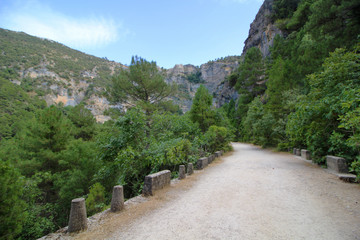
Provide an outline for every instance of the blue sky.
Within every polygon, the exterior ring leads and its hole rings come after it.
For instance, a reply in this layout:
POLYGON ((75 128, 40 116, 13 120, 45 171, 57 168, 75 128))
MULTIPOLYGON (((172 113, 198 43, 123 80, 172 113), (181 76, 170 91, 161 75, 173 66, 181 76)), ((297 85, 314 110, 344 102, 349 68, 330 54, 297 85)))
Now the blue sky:
POLYGON ((177 64, 189 64, 200 65, 214 59, 231 55, 240 55, 251 24, 263 1, 259 0, 116 0, 104 0, 100 1, 78 0, 0 0, 0 27, 16 31, 22 31, 32 35, 51 39, 83 52, 100 57, 104 57, 125 64, 130 64, 131 56, 137 55, 149 60, 156 61, 160 67, 170 68, 177 64))

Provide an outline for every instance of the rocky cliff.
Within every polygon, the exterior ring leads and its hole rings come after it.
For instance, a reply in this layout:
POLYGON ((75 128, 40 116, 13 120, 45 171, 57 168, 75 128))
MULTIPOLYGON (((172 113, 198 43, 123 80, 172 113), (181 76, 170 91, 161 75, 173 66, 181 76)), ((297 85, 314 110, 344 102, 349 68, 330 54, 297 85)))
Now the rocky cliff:
POLYGON ((179 91, 179 96, 175 97, 175 102, 180 105, 181 109, 185 112, 191 108, 192 101, 198 88, 202 83, 214 97, 213 101, 216 106, 220 106, 231 99, 237 97, 237 93, 234 89, 230 89, 227 84, 226 77, 238 67, 239 57, 232 56, 203 64, 200 67, 191 65, 176 65, 172 68, 166 71, 166 81, 169 83, 177 83, 179 91))
POLYGON ((248 37, 245 42, 245 45, 243 51, 244 55, 248 49, 252 47, 258 47, 261 51, 264 57, 269 56, 270 52, 270 47, 273 43, 274 37, 278 34, 282 35, 282 33, 272 22, 270 18, 272 14, 272 8, 274 0, 265 0, 258 12, 255 18, 255 20, 251 23, 248 37))

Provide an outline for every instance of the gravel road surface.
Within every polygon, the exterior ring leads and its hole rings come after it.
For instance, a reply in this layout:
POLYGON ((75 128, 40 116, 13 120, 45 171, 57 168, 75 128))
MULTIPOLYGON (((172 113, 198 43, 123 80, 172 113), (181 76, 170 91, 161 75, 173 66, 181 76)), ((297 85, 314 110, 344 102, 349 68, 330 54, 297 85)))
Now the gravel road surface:
POLYGON ((206 168, 183 180, 175 182, 168 187, 155 193, 154 197, 146 198, 140 197, 131 204, 127 204, 125 210, 117 214, 110 213, 98 226, 90 228, 89 231, 75 235, 73 239, 200 239, 322 239, 330 240, 349 239, 360 239, 360 185, 341 182, 336 176, 295 156, 285 153, 276 153, 247 144, 233 143, 234 152, 227 154, 214 162, 206 168))

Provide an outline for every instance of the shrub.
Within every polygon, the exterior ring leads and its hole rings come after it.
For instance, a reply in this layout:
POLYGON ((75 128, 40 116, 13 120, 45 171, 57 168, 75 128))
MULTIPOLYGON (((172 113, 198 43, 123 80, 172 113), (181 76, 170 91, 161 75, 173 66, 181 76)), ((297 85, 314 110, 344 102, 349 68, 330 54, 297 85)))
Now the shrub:
POLYGON ((205 152, 209 152, 212 153, 218 150, 228 150, 230 149, 229 145, 232 136, 230 131, 226 128, 224 127, 220 127, 213 125, 208 130, 203 136, 202 139, 202 146, 205 152))
POLYGON ((88 216, 90 216, 105 209, 106 208, 105 199, 105 192, 104 194, 105 189, 100 183, 96 183, 90 187, 90 191, 86 200, 86 207, 88 216))

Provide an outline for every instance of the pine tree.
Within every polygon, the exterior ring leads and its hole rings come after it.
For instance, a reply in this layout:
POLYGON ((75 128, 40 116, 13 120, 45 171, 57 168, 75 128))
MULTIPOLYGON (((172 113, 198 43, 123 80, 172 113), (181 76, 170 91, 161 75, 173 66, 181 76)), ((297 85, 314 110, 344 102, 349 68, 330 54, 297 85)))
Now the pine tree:
POLYGON ((200 85, 195 95, 192 106, 190 112, 190 116, 192 121, 198 123, 201 130, 204 132, 213 124, 215 123, 215 112, 211 109, 212 101, 212 97, 211 95, 205 87, 204 85, 200 85))
POLYGON ((164 80, 164 76, 154 61, 149 62, 142 58, 136 56, 132 58, 130 68, 121 71, 120 75, 112 78, 112 84, 107 90, 109 96, 112 102, 126 104, 132 106, 138 105, 144 109, 148 115, 153 111, 156 106, 176 91, 175 85, 168 85, 164 80))

